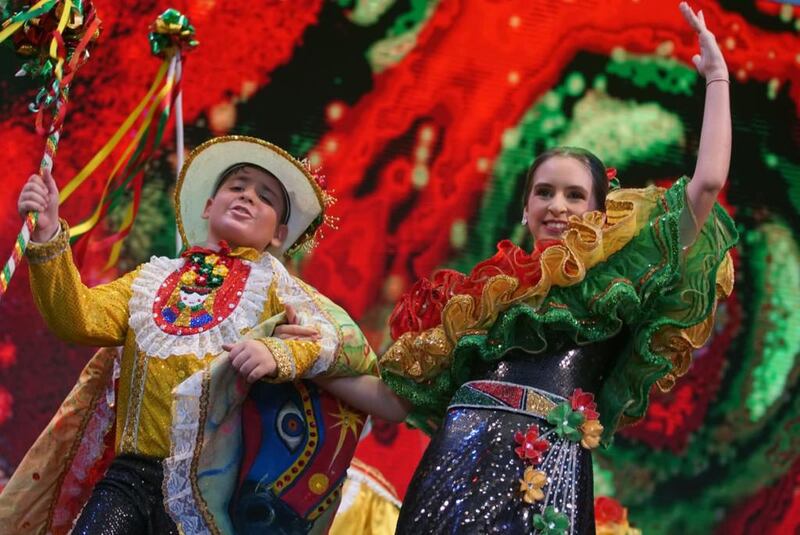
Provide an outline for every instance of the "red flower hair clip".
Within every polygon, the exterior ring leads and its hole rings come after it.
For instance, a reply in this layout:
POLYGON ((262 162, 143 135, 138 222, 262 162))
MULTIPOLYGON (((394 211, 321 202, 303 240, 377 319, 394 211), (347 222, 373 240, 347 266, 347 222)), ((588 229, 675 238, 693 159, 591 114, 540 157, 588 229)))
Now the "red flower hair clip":
POLYGON ((617 177, 617 169, 612 167, 605 168, 605 173, 608 181, 609 189, 613 190, 620 188, 619 180, 617 177))

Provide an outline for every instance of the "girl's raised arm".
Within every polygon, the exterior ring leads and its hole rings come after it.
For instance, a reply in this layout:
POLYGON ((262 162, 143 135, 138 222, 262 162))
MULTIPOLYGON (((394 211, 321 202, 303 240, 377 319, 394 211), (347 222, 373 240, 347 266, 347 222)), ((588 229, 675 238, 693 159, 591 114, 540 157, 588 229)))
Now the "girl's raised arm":
POLYGON ((704 111, 697 162, 691 181, 687 188, 687 196, 699 230, 709 215, 720 191, 724 187, 729 171, 732 138, 729 90, 729 73, 723 56, 714 36, 706 26, 702 11, 696 14, 686 2, 681 2, 680 9, 687 22, 697 33, 701 52, 691 58, 700 73, 706 80, 706 93, 704 111))

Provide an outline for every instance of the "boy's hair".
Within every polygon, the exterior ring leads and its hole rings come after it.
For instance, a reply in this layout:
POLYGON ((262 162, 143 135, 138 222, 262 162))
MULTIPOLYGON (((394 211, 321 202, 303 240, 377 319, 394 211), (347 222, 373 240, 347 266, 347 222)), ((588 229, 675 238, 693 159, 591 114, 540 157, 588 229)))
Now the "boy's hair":
POLYGON ((590 172, 592 179, 592 193, 597 205, 597 210, 605 211, 605 202, 609 187, 605 167, 602 161, 590 151, 582 148, 565 146, 552 148, 539 155, 535 160, 527 172, 524 193, 522 200, 523 208, 526 207, 533 185, 533 177, 537 169, 545 162, 554 156, 568 157, 576 160, 584 164, 590 172))
POLYGON ((284 199, 285 209, 283 216, 281 219, 280 224, 284 225, 288 223, 291 209, 288 193, 278 177, 268 170, 258 165, 250 163, 243 162, 234 164, 222 172, 212 192, 212 198, 217 194, 219 190, 228 178, 238 171, 245 168, 251 168, 257 170, 275 178, 280 186, 281 192, 284 199))

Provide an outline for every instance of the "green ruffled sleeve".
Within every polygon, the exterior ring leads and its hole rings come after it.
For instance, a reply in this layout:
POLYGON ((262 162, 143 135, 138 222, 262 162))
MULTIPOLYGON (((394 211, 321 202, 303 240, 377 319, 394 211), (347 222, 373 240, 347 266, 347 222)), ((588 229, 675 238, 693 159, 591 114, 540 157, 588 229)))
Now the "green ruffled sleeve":
POLYGON ((733 267, 729 252, 739 239, 734 221, 720 205, 716 203, 693 243, 684 245, 693 235, 686 222, 694 221, 686 197, 688 179, 684 177, 665 192, 653 210, 649 223, 629 245, 609 259, 608 266, 600 265, 585 280, 586 289, 595 292, 592 298, 606 301, 599 310, 589 307, 589 312, 596 314, 606 308, 613 314, 623 305, 613 303, 611 296, 603 297, 604 289, 613 287, 615 277, 625 276, 636 291, 636 298, 628 305, 636 311, 632 318, 628 312, 626 322, 632 333, 630 341, 598 396, 598 408, 601 412, 601 422, 605 427, 604 442, 608 443, 618 426, 640 420, 646 414, 651 388, 655 385, 663 391, 671 390, 677 378, 688 372, 693 350, 703 346, 712 332, 717 301, 731 294, 733 283, 733 267))
POLYGON ((650 390, 655 385, 667 390, 688 369, 692 349, 703 345, 711 330, 717 298, 730 292, 732 283, 732 267, 727 253, 738 240, 734 222, 721 206, 716 205, 692 244, 687 247, 687 222, 692 220, 686 198, 688 179, 682 178, 667 190, 653 187, 639 190, 621 190, 613 194, 615 200, 630 201, 642 206, 638 233, 620 250, 589 270, 581 283, 566 287, 553 287, 541 305, 518 304, 503 312, 487 333, 462 336, 455 345, 450 366, 428 381, 420 383, 397 374, 383 373, 384 379, 393 389, 413 402, 412 420, 430 430, 440 421, 455 390, 486 363, 501 360, 510 347, 536 354, 545 351, 555 338, 566 336, 583 345, 615 337, 624 327, 630 335, 612 373, 596 397, 606 444, 620 425, 642 418, 646 412, 650 390))

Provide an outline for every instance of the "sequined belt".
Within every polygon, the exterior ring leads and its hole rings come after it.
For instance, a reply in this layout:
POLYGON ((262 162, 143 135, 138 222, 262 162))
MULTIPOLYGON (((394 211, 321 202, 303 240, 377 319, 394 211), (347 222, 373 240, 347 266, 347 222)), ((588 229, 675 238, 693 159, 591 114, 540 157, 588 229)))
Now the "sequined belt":
POLYGON ((489 408, 531 415, 543 418, 558 404, 567 400, 563 397, 528 386, 498 381, 480 380, 464 383, 456 392, 450 402, 448 409, 459 408, 489 408))

